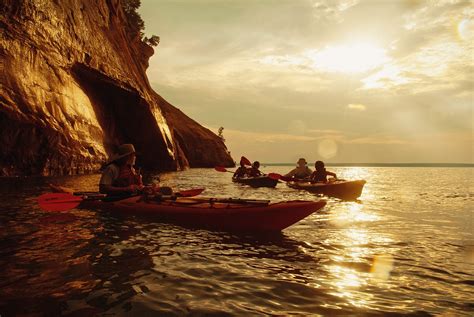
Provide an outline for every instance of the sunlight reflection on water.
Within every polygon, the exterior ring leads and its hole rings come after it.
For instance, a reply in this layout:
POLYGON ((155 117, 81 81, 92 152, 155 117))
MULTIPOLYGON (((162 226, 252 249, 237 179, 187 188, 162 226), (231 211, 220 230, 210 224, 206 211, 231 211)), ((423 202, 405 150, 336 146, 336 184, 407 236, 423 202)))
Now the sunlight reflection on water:
MULTIPOLYGON (((347 179, 365 178, 367 182, 359 201, 346 201, 330 198, 325 208, 279 234, 267 236, 234 234, 187 229, 177 226, 152 222, 136 217, 125 217, 84 209, 77 209, 64 213, 46 213, 36 206, 35 197, 48 190, 47 183, 50 179, 17 180, 0 183, 3 199, 0 217, 0 314, 46 312, 52 315, 71 313, 78 315, 103 314, 129 314, 134 315, 157 314, 176 315, 229 313, 233 315, 288 314, 355 315, 390 313, 428 312, 432 314, 468 315, 473 310, 472 291, 474 267, 474 240, 472 172, 465 169, 330 167, 339 177, 347 179)), ((314 200, 320 197, 304 191, 296 191, 281 183, 274 189, 254 189, 230 182, 230 173, 218 173, 209 169, 195 169, 177 173, 165 173, 161 175, 162 184, 183 189, 206 187, 205 196, 234 197, 279 200, 301 199, 314 200)), ((95 190, 99 175, 53 179, 59 183, 79 190, 95 190)), ((266 172, 286 173, 291 167, 265 167, 266 172)))

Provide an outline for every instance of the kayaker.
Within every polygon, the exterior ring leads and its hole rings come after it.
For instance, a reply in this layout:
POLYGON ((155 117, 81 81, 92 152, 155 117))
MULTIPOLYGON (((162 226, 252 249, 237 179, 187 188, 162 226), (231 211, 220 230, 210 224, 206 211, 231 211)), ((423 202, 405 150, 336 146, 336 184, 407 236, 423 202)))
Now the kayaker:
POLYGON ((252 165, 252 166, 249 172, 249 176, 252 177, 258 177, 263 175, 261 171, 259 170, 260 164, 258 161, 255 161, 252 165))
POLYGON ((135 171, 134 166, 136 158, 136 152, 133 144, 123 144, 118 147, 117 153, 111 156, 102 174, 99 184, 99 192, 105 194, 112 196, 116 196, 129 195, 141 190, 144 188, 141 175, 135 171))
POLYGON ((300 179, 305 179, 311 176, 312 174, 312 170, 307 166, 307 162, 304 158, 300 158, 297 162, 297 167, 292 170, 283 177, 289 178, 300 179))
POLYGON ((310 177, 310 181, 313 182, 322 182, 326 183, 327 181, 327 175, 332 176, 337 179, 337 177, 335 173, 325 170, 325 166, 323 161, 316 161, 315 164, 315 172, 312 173, 310 177))
MULTIPOLYGON (((249 175, 249 169, 246 167, 246 159, 245 161, 243 156, 240 161, 240 167, 234 172, 233 177, 234 178, 239 178, 248 177, 249 175)), ((247 163, 248 164, 250 164, 250 162, 247 163)))

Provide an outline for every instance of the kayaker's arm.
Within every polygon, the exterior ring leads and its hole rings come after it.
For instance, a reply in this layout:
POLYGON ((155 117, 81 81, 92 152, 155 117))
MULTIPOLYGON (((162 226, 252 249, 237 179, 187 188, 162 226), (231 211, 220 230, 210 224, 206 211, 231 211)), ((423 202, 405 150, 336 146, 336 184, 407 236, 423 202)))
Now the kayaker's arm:
POLYGON ((132 193, 136 192, 140 190, 145 186, 141 185, 132 185, 125 187, 117 187, 112 185, 104 184, 100 184, 99 187, 99 192, 103 194, 115 194, 128 193, 132 193))
POLYGON ((326 174, 330 176, 332 176, 337 179, 337 175, 335 173, 327 171, 326 174))
POLYGON ((295 174, 297 169, 296 168, 290 171, 290 172, 284 175, 284 177, 289 178, 293 178, 295 174))
POLYGON ((316 182, 316 172, 314 172, 309 176, 308 180, 313 183, 316 182))
POLYGON ((232 177, 234 178, 238 177, 238 175, 240 171, 239 169, 241 168, 238 168, 234 173, 232 177))
POLYGON ((111 194, 109 195, 128 193, 133 193, 137 191, 142 189, 144 186, 140 184, 134 184, 127 186, 122 187, 118 186, 114 186, 114 180, 117 179, 119 172, 119 168, 111 163, 104 171, 101 177, 99 184, 99 192, 103 194, 111 194))

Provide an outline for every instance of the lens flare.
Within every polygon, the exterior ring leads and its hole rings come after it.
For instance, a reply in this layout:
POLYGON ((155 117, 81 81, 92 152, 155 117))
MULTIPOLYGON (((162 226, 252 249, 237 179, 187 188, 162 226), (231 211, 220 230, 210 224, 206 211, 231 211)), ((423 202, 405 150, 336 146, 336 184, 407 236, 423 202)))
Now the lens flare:
POLYGON ((469 40, 474 40, 474 21, 470 20, 472 19, 465 19, 461 20, 457 26, 457 31, 460 38, 461 39, 466 41, 469 40))
POLYGON ((325 139, 320 142, 318 146, 318 152, 324 159, 328 159, 332 158, 336 155, 338 150, 338 146, 336 142, 334 140, 330 139, 325 139))
POLYGON ((388 280, 390 276, 390 274, 393 268, 393 264, 394 260, 392 256, 388 254, 384 255, 378 255, 374 256, 374 257, 371 269, 371 273, 373 278, 380 280, 388 280))

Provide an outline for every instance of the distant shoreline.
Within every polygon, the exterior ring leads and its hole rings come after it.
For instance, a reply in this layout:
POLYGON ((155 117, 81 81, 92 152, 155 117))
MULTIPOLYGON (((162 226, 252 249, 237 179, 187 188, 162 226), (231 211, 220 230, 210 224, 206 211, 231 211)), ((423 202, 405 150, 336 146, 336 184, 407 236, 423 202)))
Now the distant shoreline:
MULTIPOLYGON (((326 166, 343 167, 459 167, 470 168, 474 167, 474 163, 329 163, 325 163, 326 166)), ((262 165, 267 166, 295 166, 297 163, 262 163, 262 165)))

